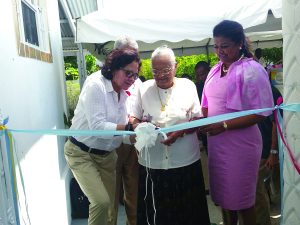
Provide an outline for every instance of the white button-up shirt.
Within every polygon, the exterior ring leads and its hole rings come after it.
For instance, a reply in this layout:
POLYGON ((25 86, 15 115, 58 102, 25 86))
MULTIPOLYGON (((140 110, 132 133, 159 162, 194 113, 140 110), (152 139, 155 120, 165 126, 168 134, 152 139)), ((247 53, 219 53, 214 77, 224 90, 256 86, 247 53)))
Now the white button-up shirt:
MULTIPOLYGON (((87 77, 87 78, 82 88, 72 121, 72 125, 70 129, 77 130, 116 130, 118 124, 126 124, 128 120, 128 115, 126 107, 126 101, 128 96, 125 91, 121 90, 120 95, 120 99, 118 102, 118 93, 114 91, 111 80, 109 80, 102 76, 101 71, 99 71, 87 77)), ((123 140, 123 136, 76 136, 75 138, 89 147, 109 151, 111 151, 119 147, 123 140)))
POLYGON ((132 84, 128 90, 130 94, 130 95, 127 101, 127 108, 129 115, 129 117, 132 113, 132 109, 135 103, 138 91, 138 90, 142 84, 142 82, 139 78, 133 83, 135 84, 132 84))
MULTIPOLYGON (((141 120, 146 119, 160 127, 167 127, 184 122, 188 122, 191 118, 201 116, 201 109, 195 84, 190 80, 183 78, 175 78, 175 82, 172 88, 166 89, 162 89, 158 88, 154 80, 149 80, 143 83, 140 88, 136 99, 136 103, 133 108, 133 116, 141 120), (161 111, 162 105, 166 104, 165 111, 161 111)), ((148 150, 148 154, 144 148, 139 155, 139 163, 144 166, 155 169, 163 169, 183 167, 191 164, 200 159, 199 143, 196 133, 192 133, 179 138, 170 147, 160 143, 163 137, 160 134, 156 141, 156 145, 148 150)))

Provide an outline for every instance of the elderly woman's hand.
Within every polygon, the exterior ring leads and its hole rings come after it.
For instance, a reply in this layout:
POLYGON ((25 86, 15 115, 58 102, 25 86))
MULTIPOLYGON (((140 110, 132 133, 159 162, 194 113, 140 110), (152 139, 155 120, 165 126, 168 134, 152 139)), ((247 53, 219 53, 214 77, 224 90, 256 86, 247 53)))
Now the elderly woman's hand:
POLYGON ((179 131, 171 132, 167 134, 167 136, 168 138, 162 141, 161 142, 161 143, 169 146, 172 145, 175 141, 176 143, 177 138, 185 136, 184 135, 184 131, 182 130, 179 131))

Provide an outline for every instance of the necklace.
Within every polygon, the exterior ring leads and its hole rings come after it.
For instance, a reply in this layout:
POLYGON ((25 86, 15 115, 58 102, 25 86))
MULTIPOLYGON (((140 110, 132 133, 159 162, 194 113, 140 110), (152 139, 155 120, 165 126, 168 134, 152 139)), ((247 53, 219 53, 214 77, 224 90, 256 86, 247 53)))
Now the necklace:
MULTIPOLYGON (((222 69, 223 73, 227 73, 229 69, 229 66, 227 69, 226 66, 223 62, 222 67, 222 69)), ((242 56, 236 61, 240 61, 244 56, 244 54, 240 55, 242 56)))
POLYGON ((166 105, 167 107, 168 105, 169 98, 172 92, 173 86, 174 88, 175 83, 174 82, 172 88, 171 86, 171 91, 169 94, 168 91, 166 92, 167 94, 164 104, 161 97, 161 96, 159 92, 159 88, 156 84, 157 93, 160 101, 161 109, 160 109, 163 113, 166 109, 166 105))
POLYGON ((228 68, 225 67, 225 64, 223 64, 222 69, 223 73, 227 73, 228 72, 228 68))

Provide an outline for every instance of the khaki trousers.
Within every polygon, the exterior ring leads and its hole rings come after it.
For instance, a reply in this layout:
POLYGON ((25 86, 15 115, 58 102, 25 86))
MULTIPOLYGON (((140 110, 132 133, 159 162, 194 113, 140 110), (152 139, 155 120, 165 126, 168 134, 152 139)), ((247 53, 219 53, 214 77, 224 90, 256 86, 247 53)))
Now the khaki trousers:
POLYGON ((261 159, 258 176, 256 192, 256 201, 255 205, 256 217, 256 225, 271 225, 270 214, 270 206, 269 199, 265 185, 264 180, 267 177, 269 170, 265 165, 266 161, 266 159, 261 159))
POLYGON ((123 185, 124 195, 123 197, 127 220, 126 225, 136 225, 137 211, 137 206, 138 184, 138 172, 139 170, 137 154, 134 145, 122 144, 117 150, 118 157, 116 171, 116 185, 115 206, 115 210, 117 215, 118 210, 120 195, 121 185, 123 185))
POLYGON ((115 177, 115 172, 117 156, 115 151, 103 156, 101 155, 90 154, 81 150, 81 149, 68 140, 65 145, 64 151, 67 162, 74 176, 81 188, 83 192, 87 197, 90 203, 89 212, 88 225, 113 225, 116 219, 116 215, 114 210, 115 192, 115 186, 116 182, 115 177))

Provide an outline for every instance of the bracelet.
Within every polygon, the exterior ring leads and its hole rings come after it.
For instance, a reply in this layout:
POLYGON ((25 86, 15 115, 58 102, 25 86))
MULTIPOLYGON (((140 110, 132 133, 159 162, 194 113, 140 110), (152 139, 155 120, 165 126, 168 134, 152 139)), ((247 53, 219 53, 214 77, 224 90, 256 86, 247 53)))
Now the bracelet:
POLYGON ((227 121, 223 121, 223 128, 226 130, 228 130, 228 126, 226 122, 227 121))
POLYGON ((278 150, 272 149, 270 151, 271 154, 278 154, 278 150))
POLYGON ((134 131, 133 124, 129 123, 125 125, 125 131, 134 131))

